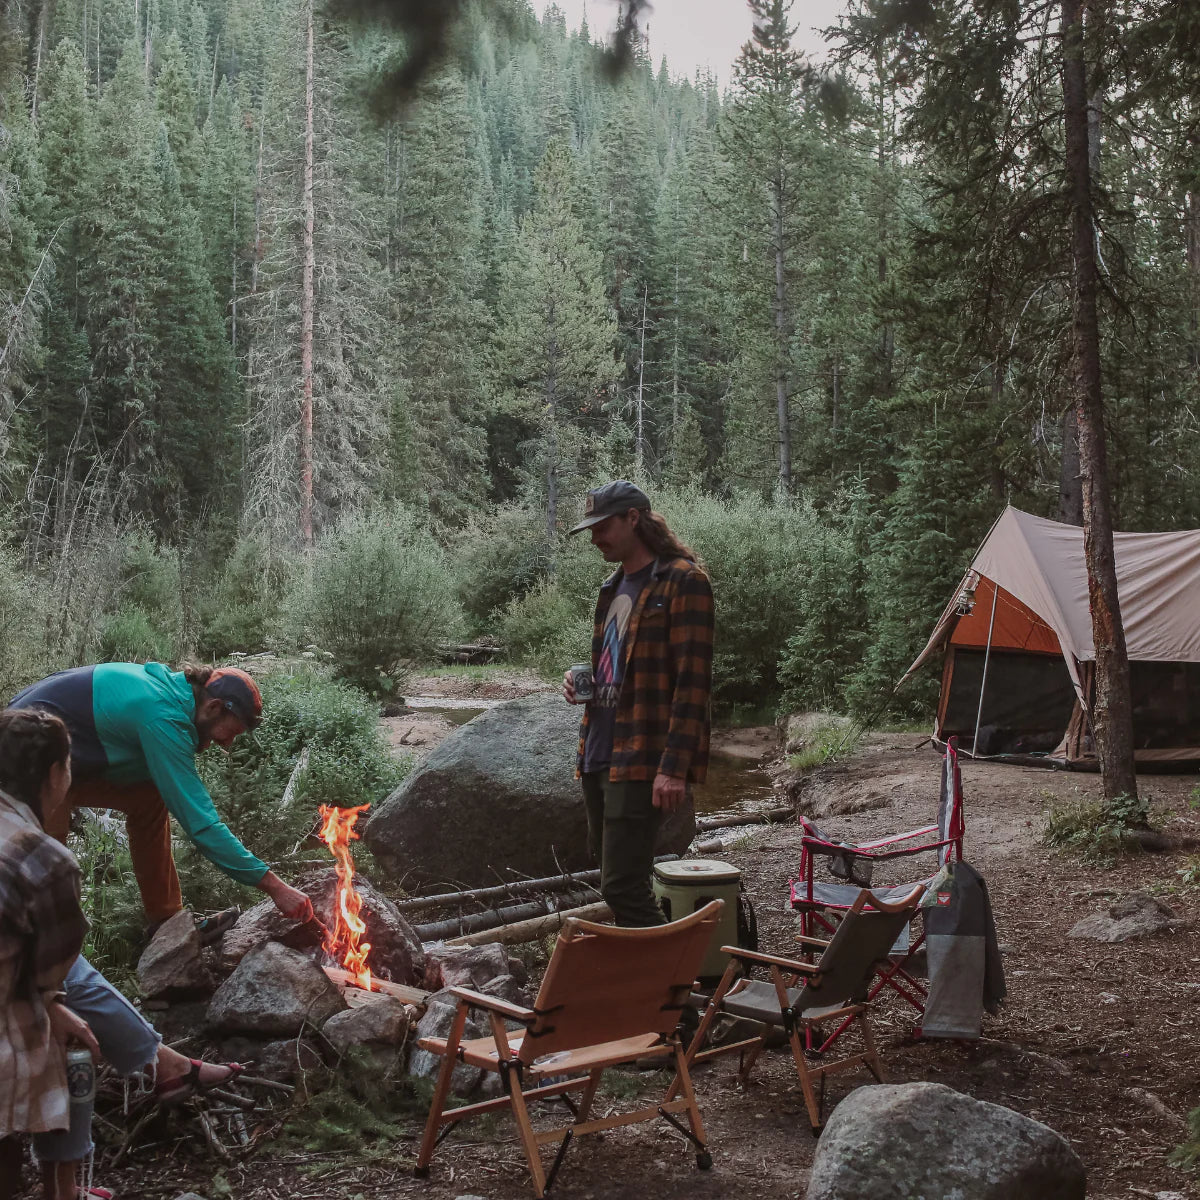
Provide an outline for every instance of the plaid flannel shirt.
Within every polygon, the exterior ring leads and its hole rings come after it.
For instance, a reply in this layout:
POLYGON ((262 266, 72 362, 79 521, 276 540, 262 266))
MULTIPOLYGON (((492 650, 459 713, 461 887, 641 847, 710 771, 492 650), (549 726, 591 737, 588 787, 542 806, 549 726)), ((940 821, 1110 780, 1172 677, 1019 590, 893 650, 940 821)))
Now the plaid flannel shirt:
MULTIPOLYGON (((693 783, 703 782, 708 767, 714 608, 711 584, 705 572, 685 558, 657 559, 630 616, 624 651, 625 667, 615 716, 610 778, 614 781, 652 781, 658 773, 693 783)), ((593 673, 600 655, 607 612, 623 573, 620 568, 602 584, 596 610, 592 643, 593 673)), ((581 723, 576 775, 581 774, 591 706, 586 707, 581 723)))
POLYGON ((0 1081, 0 1137, 17 1132, 41 1132, 68 1127, 68 1100, 64 1048, 52 1038, 46 1009, 47 1001, 61 989, 67 972, 82 948, 87 922, 80 906, 80 870, 71 852, 43 832, 27 806, 0 792, 0 1081))

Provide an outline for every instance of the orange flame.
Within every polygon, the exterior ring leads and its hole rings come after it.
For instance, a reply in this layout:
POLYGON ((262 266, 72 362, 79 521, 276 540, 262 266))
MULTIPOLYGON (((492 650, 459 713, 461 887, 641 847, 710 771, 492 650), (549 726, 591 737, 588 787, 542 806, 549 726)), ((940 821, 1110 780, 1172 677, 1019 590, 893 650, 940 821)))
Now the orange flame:
POLYGON ((350 841, 361 837, 353 830, 360 814, 371 806, 365 805, 345 809, 321 805, 319 810, 324 822, 320 835, 335 857, 338 883, 337 905, 333 927, 327 931, 324 948, 327 953, 341 961, 359 987, 370 990, 372 986, 371 972, 366 962, 371 943, 360 941, 367 928, 360 915, 363 900, 354 885, 355 870, 349 846, 350 841))

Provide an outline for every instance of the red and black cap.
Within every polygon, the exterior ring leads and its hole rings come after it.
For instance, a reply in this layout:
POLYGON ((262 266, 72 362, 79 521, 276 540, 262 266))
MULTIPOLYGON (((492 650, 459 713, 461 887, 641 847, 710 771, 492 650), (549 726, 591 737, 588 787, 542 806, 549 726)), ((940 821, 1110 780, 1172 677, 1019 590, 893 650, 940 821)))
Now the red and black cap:
POLYGON ((648 511, 652 508, 648 497, 637 485, 625 480, 615 480, 597 488, 589 490, 586 497, 583 520, 569 530, 569 534, 575 534, 593 526, 612 516, 622 515, 631 509, 648 511))
POLYGON ((235 715, 252 731, 261 723, 263 703, 260 691, 253 678, 243 670, 233 667, 215 669, 205 685, 206 694, 221 701, 225 709, 235 715))

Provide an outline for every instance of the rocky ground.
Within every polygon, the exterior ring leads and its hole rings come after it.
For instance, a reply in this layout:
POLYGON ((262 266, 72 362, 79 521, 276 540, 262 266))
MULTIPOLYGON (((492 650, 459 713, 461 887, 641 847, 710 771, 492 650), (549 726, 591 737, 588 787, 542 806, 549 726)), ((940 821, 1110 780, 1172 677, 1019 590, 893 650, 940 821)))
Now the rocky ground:
MULTIPOLYGON (((1199 1196, 1196 1179, 1167 1164, 1167 1154, 1184 1136, 1183 1118, 1200 1100, 1200 891, 1181 889, 1182 854, 1137 855, 1104 870, 1053 854, 1038 843, 1046 801, 1096 791, 1097 777, 967 761, 963 764, 968 856, 988 880, 1005 955, 1009 998, 999 1017, 985 1017, 983 1039, 972 1044, 912 1042, 911 1012, 893 1000, 881 1006, 876 1021, 891 1081, 936 1081, 1044 1121, 1068 1138, 1088 1169, 1091 1198, 1199 1196), (1143 889, 1155 892, 1178 914, 1173 927, 1153 937, 1117 944, 1067 938, 1072 925, 1122 896, 1143 889)), ((696 1082, 715 1161, 711 1172, 698 1172, 684 1140, 662 1123, 644 1124, 584 1139, 570 1151, 554 1192, 565 1200, 804 1197, 814 1146, 789 1058, 774 1052, 761 1057, 748 1089, 736 1085, 731 1059, 698 1070, 696 1082)), ((249 1160, 215 1161, 191 1140, 134 1151, 118 1169, 101 1169, 99 1180, 123 1196, 172 1197, 190 1188, 204 1197, 316 1198, 417 1196, 445 1200, 471 1196, 502 1200, 529 1195, 520 1150, 501 1121, 465 1127, 442 1144, 429 1181, 412 1180, 411 1165, 421 1121, 414 1115, 383 1154, 359 1146, 337 1151, 273 1150, 269 1137, 249 1160)), ((915 827, 933 818, 940 760, 919 735, 872 735, 849 761, 814 771, 791 790, 828 832, 855 840, 915 827)), ((763 948, 788 950, 792 923, 782 904, 798 858, 799 835, 795 827, 775 826, 751 832, 723 857, 739 866, 758 913, 763 948)), ((1140 785, 1153 797, 1152 820, 1177 833, 1200 833, 1200 816, 1188 804, 1197 776, 1145 776, 1140 785)), ((666 1085, 662 1074, 618 1074, 606 1093, 605 1105, 618 1107, 666 1085)), ((869 1076, 850 1073, 830 1079, 826 1104, 831 1106, 869 1076)), ((278 1118, 262 1116, 267 1128, 278 1129, 278 1118)))

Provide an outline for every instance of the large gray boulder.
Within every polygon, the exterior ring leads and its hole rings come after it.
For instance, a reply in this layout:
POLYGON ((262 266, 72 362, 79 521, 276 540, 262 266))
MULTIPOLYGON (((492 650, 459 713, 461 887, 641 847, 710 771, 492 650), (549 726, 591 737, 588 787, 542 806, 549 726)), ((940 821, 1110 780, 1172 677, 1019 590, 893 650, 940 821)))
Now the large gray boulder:
POLYGON ((347 1008, 340 992, 320 967, 299 952, 274 942, 267 942, 249 952, 216 991, 209 1006, 207 1018, 210 1027, 224 1033, 236 1033, 275 1038, 295 1036, 307 1024, 319 1026, 335 1013, 347 1008))
POLYGON ((1006 1108, 971 1098, 939 1083, 860 1086, 836 1107, 818 1143, 807 1193, 808 1200, 1004 1200, 1084 1200, 1086 1180, 1083 1165, 1068 1143, 1051 1128, 1006 1108))
MULTIPOLYGON (((487 885, 522 874, 535 877, 588 868, 586 817, 579 783, 574 774, 581 709, 566 704, 558 694, 539 693, 501 704, 468 722, 444 740, 369 817, 363 836, 373 853, 410 888, 446 883, 470 887, 487 885)), ((682 852, 696 834, 691 810, 659 833, 658 853, 682 852)))
POLYGON ((363 839, 381 862, 404 879, 406 887, 448 883, 479 887, 522 874, 535 877, 588 867, 585 808, 574 772, 580 711, 554 694, 536 694, 501 704, 471 720, 444 740, 369 817, 363 839))

